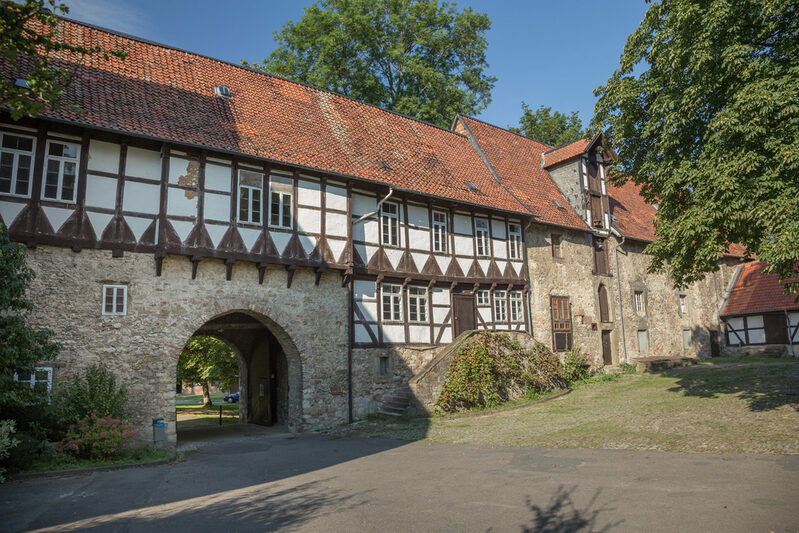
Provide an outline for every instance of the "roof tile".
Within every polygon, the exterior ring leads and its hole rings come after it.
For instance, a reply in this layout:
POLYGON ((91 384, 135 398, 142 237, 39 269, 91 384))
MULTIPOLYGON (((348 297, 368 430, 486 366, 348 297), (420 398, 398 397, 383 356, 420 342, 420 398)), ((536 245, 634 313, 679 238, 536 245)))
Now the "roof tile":
MULTIPOLYGON (((799 310, 799 304, 796 300, 797 294, 785 294, 778 275, 773 273, 764 273, 768 263, 760 261, 743 264, 734 286, 722 312, 721 316, 727 316, 786 310, 799 310)), ((799 277, 792 280, 799 280, 799 277)))

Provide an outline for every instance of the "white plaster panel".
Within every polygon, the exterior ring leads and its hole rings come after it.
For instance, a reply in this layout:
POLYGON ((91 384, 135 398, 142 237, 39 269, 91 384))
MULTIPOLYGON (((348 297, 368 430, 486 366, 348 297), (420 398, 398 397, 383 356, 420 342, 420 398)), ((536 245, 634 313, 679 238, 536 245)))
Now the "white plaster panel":
MULTIPOLYGON (((487 274, 488 270, 490 266, 490 261, 488 260, 478 260, 478 264, 482 270, 483 274, 487 274)), ((464 271, 465 276, 468 273, 464 271)))
POLYGON ((413 226, 421 228, 428 228, 430 227, 428 210, 427 207, 412 205, 408 205, 408 222, 413 226))
POLYGON ((196 192, 177 188, 168 188, 167 210, 167 214, 175 216, 187 216, 196 217, 197 213, 197 197, 196 192))
POLYGON ((104 230, 113 217, 114 216, 110 214, 87 211, 87 215, 93 228, 98 240, 100 239, 104 230))
POLYGON ((207 219, 223 221, 230 219, 230 196, 221 194, 209 193, 204 193, 204 218, 207 219))
MULTIPOLYGON (((162 168, 160 152, 134 147, 127 148, 125 175, 155 180, 160 182, 162 168)), ((182 168, 185 169, 185 161, 182 168)))
POLYGON ((375 244, 379 244, 379 223, 375 220, 369 220, 353 226, 353 239, 375 244))
POLYGON ((176 220, 169 220, 169 222, 172 226, 178 235, 181 240, 181 242, 186 240, 186 239, 194 227, 194 224, 191 222, 176 220))
POLYGON ((442 274, 447 274, 446 273, 449 268, 451 261, 451 256, 446 256, 434 255, 436 261, 442 274))
POLYGON ((491 308, 489 307, 480 307, 478 308, 477 308, 479 315, 482 319, 483 321, 487 323, 491 323, 492 319, 492 315, 491 308))
POLYGON ((1 215, 6 227, 10 226, 24 207, 25 207, 26 203, 20 202, 0 202, 0 214, 1 215))
POLYGON ((403 325, 383 325, 383 338, 384 342, 395 343, 405 343, 405 334, 403 325))
POLYGON ((299 207, 297 215, 298 231, 308 233, 321 233, 321 211, 317 210, 299 207))
POLYGON ((749 344, 756 344, 765 343, 765 334, 764 330, 760 329, 756 330, 751 330, 750 328, 749 332, 749 344))
POLYGON ((352 194, 352 209, 353 215, 360 216, 377 210, 377 200, 373 197, 364 196, 359 194, 352 194))
POLYGON ((321 207, 321 190, 320 183, 307 180, 299 179, 297 186, 298 203, 301 205, 307 205, 317 207, 321 207))
POLYGON ((347 236, 347 215, 339 213, 327 212, 326 215, 326 222, 325 226, 327 235, 345 237, 347 236))
POLYGON ((142 235, 152 223, 154 219, 150 218, 138 217, 127 215, 124 217, 126 222, 132 231, 137 242, 139 241, 142 235))
POLYGON ((168 182, 174 184, 179 184, 179 179, 180 177, 188 174, 189 165, 190 165, 192 161, 186 158, 176 157, 170 157, 168 182))
POLYGON ((277 249, 278 253, 282 255, 291 237, 290 233, 279 232, 271 231, 270 235, 277 249))
POLYGON ((507 265, 507 262, 505 261, 496 261, 497 266, 501 274, 502 272, 503 276, 507 265))
POLYGON ((54 231, 58 232, 61 227, 64 223, 74 211, 73 209, 67 209, 55 207, 41 206, 54 231))
POLYGON ((305 234, 299 234, 298 237, 301 245, 306 254, 310 255, 315 248, 318 240, 317 237, 305 234))
POLYGON ((92 175, 88 173, 87 178, 87 183, 85 203, 86 206, 107 208, 111 209, 115 208, 116 200, 117 179, 92 175))
POLYGON ((260 230, 249 228, 238 228, 238 231, 247 250, 250 251, 253 247, 258 238, 263 232, 260 230))
POLYGON ((731 318, 727 320, 728 324, 737 331, 739 331, 743 330, 744 326, 743 322, 743 318, 739 317, 735 318, 731 318))
POLYGON ((410 248, 418 250, 430 250, 430 232, 427 230, 423 230, 411 228, 410 227, 409 232, 410 248))
POLYGON ((447 326, 446 326, 442 328, 444 330, 440 340, 441 343, 448 343, 452 342, 452 331, 451 327, 447 326))
POLYGON ((429 254, 419 253, 411 253, 412 258, 418 270, 421 271, 429 258, 429 254))
POLYGON ((446 319, 447 315, 451 310, 448 308, 433 307, 433 319, 435 323, 444 323, 446 319))
POLYGON ((472 222, 471 217, 457 214, 455 214, 453 218, 453 222, 454 232, 456 233, 468 235, 473 235, 472 222))
POLYGON ((332 186, 328 183, 326 187, 326 208, 335 209, 343 211, 347 211, 347 190, 344 188, 332 186))
POLYGON ((493 329, 498 330, 506 330, 510 329, 507 323, 502 323, 498 324, 493 325, 493 329))
POLYGON ((357 302, 358 307, 366 320, 377 321, 377 309, 376 300, 368 301, 357 302))
MULTIPOLYGON (((799 313, 789 313, 789 322, 794 329, 799 323, 799 313)), ((793 342, 795 343, 799 342, 799 328, 793 334, 793 342)))
POLYGON ((433 288, 431 292, 432 292, 432 301, 434 305, 444 305, 451 306, 450 299, 449 289, 441 288, 433 288))
POLYGON ((752 315, 747 317, 747 324, 748 328, 760 328, 764 327, 763 319, 763 315, 752 315))
POLYGON ((468 273, 474 263, 473 259, 469 258, 465 258, 457 257, 456 260, 464 276, 468 275, 468 273))
POLYGON ((499 239, 506 239, 506 229, 504 220, 491 218, 491 225, 492 237, 499 239))
POLYGON ((428 325, 423 326, 419 326, 411 325, 409 328, 409 342, 414 343, 419 343, 430 344, 430 329, 428 325))
POLYGON ((403 250, 395 248, 385 248, 384 251, 393 269, 397 270, 398 265, 403 255, 403 250))
POLYGON ((160 200, 160 186, 155 184, 150 184, 131 181, 124 182, 123 211, 131 211, 152 214, 159 214, 160 200))
POLYGON ((369 326, 360 324, 355 324, 354 332, 355 342, 358 343, 371 343, 372 340, 368 332, 369 330, 369 326))
MULTIPOLYGON (((474 246, 473 237, 469 236, 455 235, 454 240, 455 253, 459 255, 467 255, 472 256, 474 253, 474 246)), ((464 271, 464 275, 468 274, 464 271)))
POLYGON ((214 246, 214 247, 218 247, 221 240, 227 231, 229 226, 225 225, 221 225, 206 223, 205 227, 214 246))
POLYGON ((231 188, 231 183, 232 171, 231 167, 206 162, 205 169, 205 188, 208 189, 230 192, 231 188))
POLYGON ((335 261, 337 261, 341 258, 344 248, 346 247, 347 241, 335 239, 328 239, 327 242, 330 248, 333 255, 335 261))
POLYGON ((87 169, 111 173, 118 174, 120 161, 120 145, 114 143, 104 142, 91 138, 89 147, 88 164, 87 169))
POLYGON ((374 281, 359 280, 355 280, 353 288, 355 298, 363 300, 376 300, 376 285, 374 281))
POLYGON ((493 250, 493 254, 495 258, 502 259, 506 259, 508 256, 507 245, 507 241, 498 239, 492 239, 493 250))

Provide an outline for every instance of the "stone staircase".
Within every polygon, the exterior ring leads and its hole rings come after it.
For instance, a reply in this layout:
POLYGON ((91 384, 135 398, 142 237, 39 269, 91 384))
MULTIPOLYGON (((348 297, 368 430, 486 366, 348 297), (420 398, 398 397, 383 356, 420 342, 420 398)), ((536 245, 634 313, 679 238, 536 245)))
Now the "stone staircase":
POLYGON ((409 411, 411 400, 411 391, 409 385, 404 383, 397 386, 392 396, 386 401, 382 405, 378 410, 378 414, 390 418, 404 418, 409 416, 409 411))

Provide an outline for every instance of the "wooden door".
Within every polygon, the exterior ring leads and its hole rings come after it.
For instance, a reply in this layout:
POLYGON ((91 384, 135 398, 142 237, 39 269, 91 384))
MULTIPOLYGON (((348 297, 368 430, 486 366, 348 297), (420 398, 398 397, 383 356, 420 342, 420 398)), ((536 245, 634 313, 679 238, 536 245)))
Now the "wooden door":
POLYGON ((605 366, 612 365, 612 355, 610 337, 610 330, 603 330, 601 333, 602 346, 603 362, 605 366))
POLYGON ((714 357, 718 357, 720 354, 720 348, 719 335, 718 331, 714 330, 709 331, 710 336, 710 340, 711 356, 714 357))
POLYGON ((453 309, 455 336, 456 337, 465 331, 476 329, 476 314, 475 299, 473 295, 455 294, 453 297, 453 309))

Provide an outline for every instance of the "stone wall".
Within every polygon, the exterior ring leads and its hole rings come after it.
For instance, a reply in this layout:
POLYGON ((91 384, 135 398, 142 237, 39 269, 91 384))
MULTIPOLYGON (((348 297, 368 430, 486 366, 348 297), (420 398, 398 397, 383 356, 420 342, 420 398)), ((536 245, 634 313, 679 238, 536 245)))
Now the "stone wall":
POLYGON ((580 159, 576 159, 552 168, 547 171, 571 206, 583 220, 586 220, 587 211, 580 181, 579 171, 580 159))
POLYGON ((185 257, 169 256, 164 260, 162 275, 156 277, 154 257, 149 254, 126 253, 122 258, 113 258, 110 251, 86 249, 79 253, 63 248, 40 246, 27 252, 28 263, 36 274, 28 294, 35 307, 30 317, 31 324, 51 329, 62 348, 54 364, 55 384, 93 363, 106 365, 128 386, 135 422, 139 427, 142 440, 151 438, 151 418, 164 417, 167 422, 168 441, 174 443, 176 437, 175 414, 175 375, 178 356, 189 337, 209 319, 235 311, 242 311, 259 319, 277 339, 285 352, 288 365, 288 427, 296 431, 333 425, 347 419, 347 289, 341 286, 340 274, 332 271, 325 273, 316 287, 312 269, 297 269, 291 288, 286 288, 286 270, 280 266, 268 267, 262 285, 258 285, 258 271, 252 263, 235 263, 230 281, 225 281, 225 264, 220 260, 203 260, 199 265, 196 279, 191 280, 191 264, 185 257), (102 316, 102 284, 124 284, 128 286, 128 313, 123 316, 102 316))

